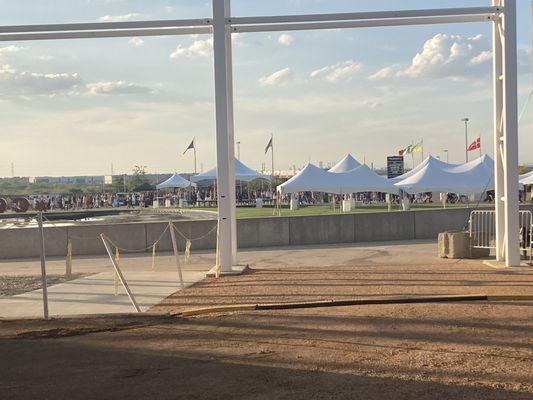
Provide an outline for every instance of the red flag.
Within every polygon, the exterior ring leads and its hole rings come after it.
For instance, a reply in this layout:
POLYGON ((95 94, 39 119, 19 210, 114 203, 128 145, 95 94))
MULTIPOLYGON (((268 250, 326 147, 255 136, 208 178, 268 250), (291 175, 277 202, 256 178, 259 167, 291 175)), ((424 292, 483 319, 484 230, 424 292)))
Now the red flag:
POLYGON ((400 155, 398 156, 404 156, 404 149, 400 150, 399 150, 398 154, 400 155))
POLYGON ((467 151, 473 151, 480 148, 481 147, 480 138, 478 137, 467 149, 467 151))

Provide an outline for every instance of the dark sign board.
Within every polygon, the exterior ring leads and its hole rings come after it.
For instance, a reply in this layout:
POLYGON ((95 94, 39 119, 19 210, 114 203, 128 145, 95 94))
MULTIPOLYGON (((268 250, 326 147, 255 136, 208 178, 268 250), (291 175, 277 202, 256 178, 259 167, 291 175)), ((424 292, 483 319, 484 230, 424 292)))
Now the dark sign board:
POLYGON ((402 156, 388 156, 387 159, 387 177, 390 179, 401 175, 404 174, 404 157, 402 156))

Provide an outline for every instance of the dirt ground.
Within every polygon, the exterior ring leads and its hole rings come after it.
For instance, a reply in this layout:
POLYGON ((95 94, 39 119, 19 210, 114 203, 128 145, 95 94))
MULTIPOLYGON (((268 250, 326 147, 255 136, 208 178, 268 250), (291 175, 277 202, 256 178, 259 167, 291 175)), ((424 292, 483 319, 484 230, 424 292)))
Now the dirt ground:
MULTIPOLYGON (((533 399, 533 302, 470 302, 458 303, 359 306, 279 311, 261 311, 221 314, 190 318, 163 317, 50 321, 0 321, 0 391, 4 399, 145 399, 457 399, 533 399)), ((174 312, 199 306, 244 303, 262 303, 375 297, 395 295, 462 294, 512 294, 533 295, 533 269, 495 270, 477 261, 436 260, 433 256, 435 244, 366 246, 263 250, 261 260, 252 252, 243 255, 244 259, 256 259, 251 272, 245 275, 206 280, 168 298, 151 311, 174 312)))
MULTIPOLYGON (((42 288, 41 275, 19 275, 17 276, 0 276, 0 296, 11 296, 42 288)), ((78 273, 76 274, 72 274, 70 279, 63 275, 47 275, 47 286, 48 287, 86 276, 90 274, 82 274, 78 273)))

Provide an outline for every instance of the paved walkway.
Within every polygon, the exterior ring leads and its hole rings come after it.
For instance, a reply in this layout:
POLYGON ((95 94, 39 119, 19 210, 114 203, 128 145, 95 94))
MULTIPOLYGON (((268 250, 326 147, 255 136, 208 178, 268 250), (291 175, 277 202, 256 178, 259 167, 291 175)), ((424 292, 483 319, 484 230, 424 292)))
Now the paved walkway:
MULTIPOLYGON (((123 287, 119 284, 118 296, 114 296, 114 272, 108 259, 100 258, 91 260, 87 259, 80 261, 80 265, 76 266, 76 259, 73 267, 74 272, 98 272, 93 275, 48 287, 49 307, 50 316, 110 313, 123 313, 136 312, 123 287)), ((121 262, 121 269, 130 288, 142 311, 147 310, 181 288, 179 277, 174 257, 168 253, 156 259, 157 264, 155 272, 151 270, 151 259, 147 256, 135 256, 123 258, 121 262)), ((14 296, 0 297, 0 317, 6 318, 23 317, 41 317, 43 313, 42 290, 38 290, 14 296)), ((182 266, 185 286, 188 287, 204 278, 206 273, 213 264, 206 262, 197 261, 193 264, 182 266)), ((28 265, 34 266, 34 261, 5 263, 0 268, 0 272, 14 275, 35 273, 35 268, 29 268, 28 265), (6 265, 10 266, 9 270, 6 265)), ((50 270, 57 273, 59 264, 64 264, 63 260, 51 261, 50 270)))

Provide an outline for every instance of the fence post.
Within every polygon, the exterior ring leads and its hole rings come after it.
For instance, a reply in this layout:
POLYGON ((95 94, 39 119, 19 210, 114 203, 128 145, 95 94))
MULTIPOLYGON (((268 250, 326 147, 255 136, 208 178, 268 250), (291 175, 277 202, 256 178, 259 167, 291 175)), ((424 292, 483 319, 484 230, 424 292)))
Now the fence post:
POLYGON ((177 242, 175 234, 173 222, 171 220, 169 223, 170 232, 173 246, 173 249, 176 261, 178 271, 181 285, 182 289, 184 289, 185 288, 184 283, 181 266, 180 262, 179 257, 177 242))
POLYGON ((47 286, 46 268, 45 245, 44 237, 43 220, 42 211, 39 211, 37 217, 38 215, 38 223, 40 246, 40 254, 41 274, 41 278, 43 297, 43 314, 45 320, 49 319, 48 301, 47 286))
POLYGON ((66 264, 66 269, 65 274, 67 279, 71 279, 72 275, 72 243, 70 239, 68 239, 67 247, 66 264))

